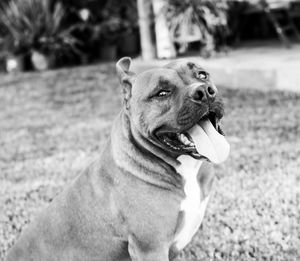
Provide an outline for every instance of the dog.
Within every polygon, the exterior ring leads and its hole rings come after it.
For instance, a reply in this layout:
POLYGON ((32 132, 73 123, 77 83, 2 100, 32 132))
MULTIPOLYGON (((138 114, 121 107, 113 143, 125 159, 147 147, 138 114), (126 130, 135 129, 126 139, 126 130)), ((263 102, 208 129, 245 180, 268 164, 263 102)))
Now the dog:
POLYGON ((220 127, 220 121, 224 114, 224 107, 217 89, 212 82, 209 74, 196 62, 184 60, 176 60, 163 67, 153 69, 137 74, 130 70, 131 61, 130 57, 124 57, 116 63, 117 74, 122 87, 123 107, 113 124, 111 134, 99 158, 84 170, 28 227, 9 251, 6 260, 11 261, 48 260, 54 261, 91 260, 104 261, 127 260, 144 261, 157 260, 164 261, 171 260, 189 243, 201 224, 210 195, 214 178, 213 164, 221 164, 229 155, 229 146, 220 127))

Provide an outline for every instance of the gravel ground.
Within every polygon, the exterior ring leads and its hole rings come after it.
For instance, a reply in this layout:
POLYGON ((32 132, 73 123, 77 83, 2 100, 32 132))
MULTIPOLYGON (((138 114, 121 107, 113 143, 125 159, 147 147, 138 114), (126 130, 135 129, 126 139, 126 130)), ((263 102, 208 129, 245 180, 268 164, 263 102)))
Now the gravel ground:
MULTIPOLYGON (((232 152, 228 161, 217 169, 218 180, 214 187, 214 192, 203 224, 189 246, 179 256, 178 261, 211 260, 300 260, 300 95, 280 92, 266 92, 251 90, 235 90, 223 87, 219 87, 227 106, 227 114, 224 120, 224 129, 231 144, 232 152)), ((0 87, 0 260, 24 228, 62 189, 66 182, 70 182, 85 165, 98 154, 109 133, 112 120, 120 109, 120 92, 112 63, 92 66, 40 73, 25 74, 20 76, 1 76, 0 87)))

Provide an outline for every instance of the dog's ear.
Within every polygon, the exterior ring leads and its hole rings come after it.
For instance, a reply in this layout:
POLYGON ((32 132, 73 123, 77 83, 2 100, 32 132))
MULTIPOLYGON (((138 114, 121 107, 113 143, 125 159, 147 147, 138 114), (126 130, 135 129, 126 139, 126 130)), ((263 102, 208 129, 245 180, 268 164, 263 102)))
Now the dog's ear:
POLYGON ((129 70, 131 64, 131 60, 132 61, 130 57, 122 57, 116 64, 116 68, 118 77, 120 82, 122 86, 122 90, 123 94, 124 102, 127 109, 129 108, 129 104, 128 102, 131 96, 131 92, 132 86, 135 80, 136 76, 136 74, 130 71, 129 70))

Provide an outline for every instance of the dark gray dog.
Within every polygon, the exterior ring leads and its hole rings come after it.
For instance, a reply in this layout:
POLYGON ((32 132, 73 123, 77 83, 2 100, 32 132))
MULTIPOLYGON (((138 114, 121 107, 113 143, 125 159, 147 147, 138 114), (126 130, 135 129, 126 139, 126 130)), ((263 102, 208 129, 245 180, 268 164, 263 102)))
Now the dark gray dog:
POLYGON ((219 164, 225 160, 229 152, 229 146, 225 139, 219 126, 219 121, 223 115, 223 107, 216 88, 211 81, 209 74, 194 62, 182 60, 173 62, 163 67, 150 70, 137 75, 129 71, 131 58, 123 58, 117 64, 117 71, 123 90, 124 106, 113 125, 111 135, 99 159, 90 166, 63 192, 49 206, 27 229, 8 253, 7 261, 29 260, 50 261, 76 260, 85 261, 106 261, 121 260, 166 261, 172 258, 187 245, 199 227, 204 215, 214 177, 211 163, 219 164))

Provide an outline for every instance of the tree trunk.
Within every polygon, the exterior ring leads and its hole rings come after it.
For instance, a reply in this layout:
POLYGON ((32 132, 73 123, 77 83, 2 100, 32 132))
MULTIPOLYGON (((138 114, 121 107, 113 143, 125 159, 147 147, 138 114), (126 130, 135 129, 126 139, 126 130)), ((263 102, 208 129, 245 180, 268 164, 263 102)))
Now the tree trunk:
POLYGON ((153 28, 154 22, 154 17, 153 13, 152 0, 137 0, 137 1, 139 20, 140 38, 141 42, 142 56, 143 60, 150 60, 155 58, 156 56, 155 40, 153 28))
POLYGON ((152 0, 154 13, 155 17, 155 31, 157 58, 167 59, 176 57, 176 53, 175 49, 174 44, 171 39, 170 33, 167 24, 165 16, 161 15, 161 11, 165 3, 165 0, 152 0))

